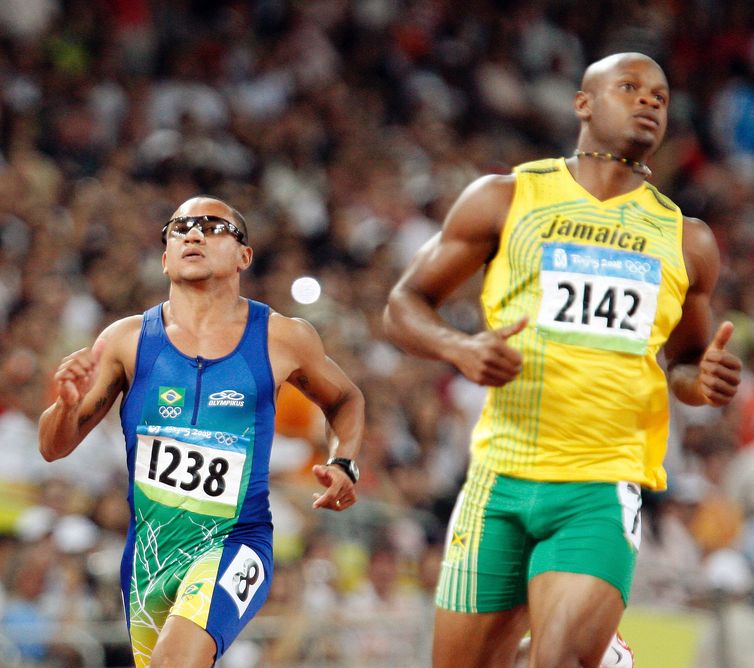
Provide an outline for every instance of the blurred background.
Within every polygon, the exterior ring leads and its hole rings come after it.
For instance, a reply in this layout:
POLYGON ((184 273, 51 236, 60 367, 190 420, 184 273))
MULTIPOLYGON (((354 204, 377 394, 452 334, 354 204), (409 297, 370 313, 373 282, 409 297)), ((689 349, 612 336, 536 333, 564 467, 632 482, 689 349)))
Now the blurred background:
MULTIPOLYGON (((256 259, 242 281, 243 294, 315 323, 330 354, 365 392, 368 425, 360 461, 359 503, 343 515, 310 510, 311 496, 317 487, 309 468, 325 456, 322 415, 288 386, 279 399, 272 488, 277 571, 269 601, 219 665, 223 668, 262 666, 429 666, 433 591, 447 518, 465 471, 468 437, 484 394, 446 365, 408 358, 384 341, 379 318, 388 291, 415 250, 437 230, 451 202, 472 179, 526 160, 572 153, 578 130, 570 104, 586 64, 615 51, 641 51, 659 60, 672 84, 671 121, 666 143, 651 161, 654 183, 691 215, 709 222, 721 247, 724 267, 713 305, 716 320, 732 319, 737 326, 733 343, 746 368, 739 396, 727 410, 673 406, 668 492, 645 495, 643 540, 631 603, 621 627, 642 668, 751 668, 754 654, 752 579, 754 560, 754 84, 754 5, 747 0, 525 0, 299 0, 0 0, 0 666, 121 667, 131 664, 117 579, 128 516, 122 436, 116 409, 68 459, 47 465, 37 452, 37 416, 53 399, 51 376, 62 356, 89 344, 106 324, 166 299, 168 285, 160 270, 160 229, 179 203, 200 192, 222 197, 246 215, 256 259)), ((443 316, 465 331, 481 328, 474 280, 442 307, 443 316)))

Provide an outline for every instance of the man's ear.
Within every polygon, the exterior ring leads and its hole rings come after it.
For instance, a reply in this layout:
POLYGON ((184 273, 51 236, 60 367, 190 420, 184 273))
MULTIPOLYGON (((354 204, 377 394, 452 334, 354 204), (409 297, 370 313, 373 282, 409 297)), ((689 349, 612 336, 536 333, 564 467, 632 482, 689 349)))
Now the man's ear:
POLYGON ((166 251, 164 251, 162 255, 161 261, 162 265, 163 274, 167 274, 166 259, 166 251))
POLYGON ((592 94, 580 90, 575 94, 573 105, 577 118, 581 121, 588 121, 591 117, 591 107, 593 99, 592 94))
POLYGON ((239 263, 239 271, 243 271, 249 268, 252 263, 253 257, 253 251, 251 247, 247 246, 241 246, 241 253, 239 263))

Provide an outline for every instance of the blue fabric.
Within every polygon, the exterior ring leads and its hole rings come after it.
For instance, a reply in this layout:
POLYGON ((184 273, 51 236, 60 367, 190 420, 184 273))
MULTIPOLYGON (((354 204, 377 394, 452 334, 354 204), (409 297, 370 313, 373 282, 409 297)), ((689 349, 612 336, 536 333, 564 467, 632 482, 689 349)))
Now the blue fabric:
POLYGON ((272 573, 272 526, 269 502, 269 460, 274 431, 275 385, 268 353, 269 306, 248 299, 248 317, 244 332, 234 351, 219 359, 192 358, 177 349, 168 338, 162 318, 162 304, 144 312, 132 385, 121 406, 121 421, 126 443, 131 520, 121 566, 121 580, 129 629, 139 611, 133 607, 133 595, 147 587, 146 579, 161 578, 162 566, 143 567, 147 561, 163 562, 166 553, 174 555, 170 580, 177 584, 192 562, 207 548, 223 546, 222 570, 241 545, 249 546, 265 565, 266 578, 258 595, 242 616, 227 613, 236 609, 232 591, 216 587, 207 628, 218 644, 219 655, 265 601, 272 573), (231 489, 235 477, 239 495, 228 500, 221 490, 231 489))

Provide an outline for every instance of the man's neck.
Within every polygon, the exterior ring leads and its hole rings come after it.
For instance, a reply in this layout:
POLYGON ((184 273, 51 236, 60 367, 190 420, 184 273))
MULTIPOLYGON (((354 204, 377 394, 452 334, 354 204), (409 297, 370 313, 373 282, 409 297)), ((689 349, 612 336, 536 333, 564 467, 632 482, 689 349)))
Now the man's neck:
POLYGON ((652 171, 644 161, 636 160, 610 152, 590 151, 581 150, 577 149, 574 153, 574 157, 587 159, 600 160, 611 162, 615 162, 630 169, 635 173, 646 179, 651 177, 652 171))
POLYGON ((183 328, 196 332, 206 329, 217 329, 218 325, 236 320, 243 311, 244 302, 240 296, 237 285, 233 290, 224 285, 222 289, 210 290, 203 290, 197 289, 190 284, 178 284, 172 283, 170 288, 169 299, 165 309, 166 324, 176 324, 183 328))
POLYGON ((584 156, 578 157, 574 156, 566 160, 566 164, 574 180, 596 198, 603 201, 632 191, 638 188, 645 182, 645 178, 625 164, 611 159, 601 159, 584 156))

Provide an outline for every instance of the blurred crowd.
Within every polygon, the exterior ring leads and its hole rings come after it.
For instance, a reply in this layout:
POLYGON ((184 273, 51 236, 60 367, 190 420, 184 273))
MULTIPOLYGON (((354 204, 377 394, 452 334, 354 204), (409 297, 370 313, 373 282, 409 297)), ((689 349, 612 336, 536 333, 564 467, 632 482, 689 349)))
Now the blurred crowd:
MULTIPOLYGON (((716 318, 736 323, 734 345, 747 369, 740 395, 728 411, 675 407, 668 459, 670 490, 645 497, 644 533, 633 599, 680 607, 706 606, 716 591, 751 605, 754 558, 754 146, 754 6, 746 0, 637 0, 526 0, 305 0, 1 0, 0 14, 0 652, 26 665, 129 665, 122 639, 98 641, 102 659, 87 659, 81 632, 101 638, 108 622, 123 623, 117 575, 127 518, 122 433, 114 410, 69 459, 47 465, 37 452, 36 420, 53 398, 51 376, 63 355, 90 344, 103 326, 167 298, 159 230, 180 202, 200 192, 221 197, 244 213, 249 225, 255 263, 242 279, 242 292, 287 315, 305 317, 318 327, 329 353, 359 385, 367 397, 367 428, 360 463, 359 504, 342 515, 311 511, 311 464, 324 458, 322 416, 291 387, 281 393, 272 466, 277 573, 270 601, 253 625, 271 632, 237 647, 236 665, 291 665, 304 660, 365 665, 425 665, 434 584, 444 529, 467 462, 468 435, 484 394, 445 365, 406 357, 384 341, 379 320, 388 290, 419 245, 436 232, 451 202, 472 179, 526 160, 572 153, 578 129, 570 104, 586 64, 614 51, 641 51, 661 62, 671 82, 671 121, 666 143, 651 161, 652 182, 690 214, 710 224, 722 248, 724 268, 713 306, 716 318), (315 277, 323 292, 314 303, 294 298, 290 287, 301 276, 315 277)), ((443 307, 443 315, 465 331, 482 327, 474 280, 443 307)))

